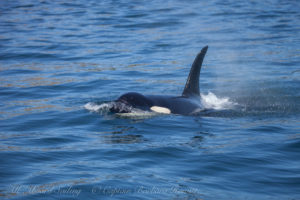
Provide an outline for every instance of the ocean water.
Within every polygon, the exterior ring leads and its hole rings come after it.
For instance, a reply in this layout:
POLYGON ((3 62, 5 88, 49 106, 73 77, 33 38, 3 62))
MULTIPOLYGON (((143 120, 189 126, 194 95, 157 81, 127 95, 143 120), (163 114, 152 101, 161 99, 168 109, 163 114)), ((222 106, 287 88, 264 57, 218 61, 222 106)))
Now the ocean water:
POLYGON ((296 0, 243 1, 239 0, 185 1, 130 1, 94 0, 56 1, 41 0, 9 1, 2 0, 0 6, 0 199, 152 199, 245 199, 296 200, 300 198, 300 3, 296 0), (146 94, 181 95, 189 70, 195 56, 205 44, 209 46, 200 77, 201 101, 204 107, 212 110, 197 116, 163 115, 151 115, 122 117, 108 113, 106 109, 110 102, 126 92, 134 91, 146 94))

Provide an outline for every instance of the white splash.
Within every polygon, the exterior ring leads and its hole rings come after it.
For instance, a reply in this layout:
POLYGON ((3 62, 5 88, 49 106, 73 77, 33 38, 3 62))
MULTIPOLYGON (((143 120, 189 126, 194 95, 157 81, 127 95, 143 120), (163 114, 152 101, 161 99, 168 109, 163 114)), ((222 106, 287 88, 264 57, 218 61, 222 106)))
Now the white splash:
POLYGON ((84 108, 92 112, 108 112, 112 105, 110 104, 112 103, 103 103, 99 105, 100 104, 96 104, 94 103, 90 102, 86 104, 85 103, 84 108))
MULTIPOLYGON (((130 113, 116 113, 117 116, 122 118, 141 119, 152 117, 160 114, 161 113, 145 111, 139 109, 131 108, 132 109, 130 113)), ((113 106, 114 104, 114 102, 110 102, 106 103, 98 104, 91 102, 90 102, 86 104, 85 103, 84 108, 92 112, 96 112, 102 114, 102 115, 106 115, 113 106)))
POLYGON ((201 94, 201 102, 203 106, 207 109, 213 109, 218 110, 229 109, 236 105, 237 105, 237 103, 230 101, 231 100, 227 97, 222 98, 218 98, 214 93, 210 92, 207 95, 203 94, 201 94))

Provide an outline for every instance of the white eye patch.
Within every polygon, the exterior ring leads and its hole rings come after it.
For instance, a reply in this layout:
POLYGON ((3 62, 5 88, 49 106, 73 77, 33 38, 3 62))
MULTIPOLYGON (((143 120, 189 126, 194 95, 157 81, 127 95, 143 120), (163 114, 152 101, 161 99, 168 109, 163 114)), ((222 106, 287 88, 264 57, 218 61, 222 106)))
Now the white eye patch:
POLYGON ((156 106, 152 106, 150 109, 155 112, 165 114, 170 114, 171 113, 170 109, 163 107, 156 106))

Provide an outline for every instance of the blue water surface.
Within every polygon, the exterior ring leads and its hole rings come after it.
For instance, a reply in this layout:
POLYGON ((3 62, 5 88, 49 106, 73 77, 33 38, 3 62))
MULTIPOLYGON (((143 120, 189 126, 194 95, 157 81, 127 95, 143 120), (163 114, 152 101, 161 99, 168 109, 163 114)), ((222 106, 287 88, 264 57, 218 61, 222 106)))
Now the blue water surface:
POLYGON ((180 0, 152 1, 111 1, 79 0, 69 1, 39 0, 3 1, 0 6, 0 198, 7 199, 155 199, 281 199, 295 200, 300 199, 300 4, 297 0, 244 1, 240 0, 185 1, 180 0), (210 46, 201 73, 200 84, 201 92, 211 104, 218 104, 220 100, 227 100, 235 106, 229 109, 219 109, 197 116, 163 115, 144 118, 123 118, 111 114, 85 109, 86 104, 102 105, 117 98, 125 92, 133 91, 148 94, 180 95, 194 57, 206 44, 210 46), (208 98, 210 93, 215 98, 208 98))

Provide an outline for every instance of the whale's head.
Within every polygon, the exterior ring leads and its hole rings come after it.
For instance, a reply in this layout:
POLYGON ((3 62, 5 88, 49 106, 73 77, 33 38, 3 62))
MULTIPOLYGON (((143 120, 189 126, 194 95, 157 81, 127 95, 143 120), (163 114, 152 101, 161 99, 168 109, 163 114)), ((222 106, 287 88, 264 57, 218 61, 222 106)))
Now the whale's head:
POLYGON ((128 93, 127 93, 119 97, 114 103, 111 109, 110 110, 111 112, 120 113, 129 113, 134 109, 149 110, 153 105, 152 101, 143 95, 138 93, 132 92, 128 93))

